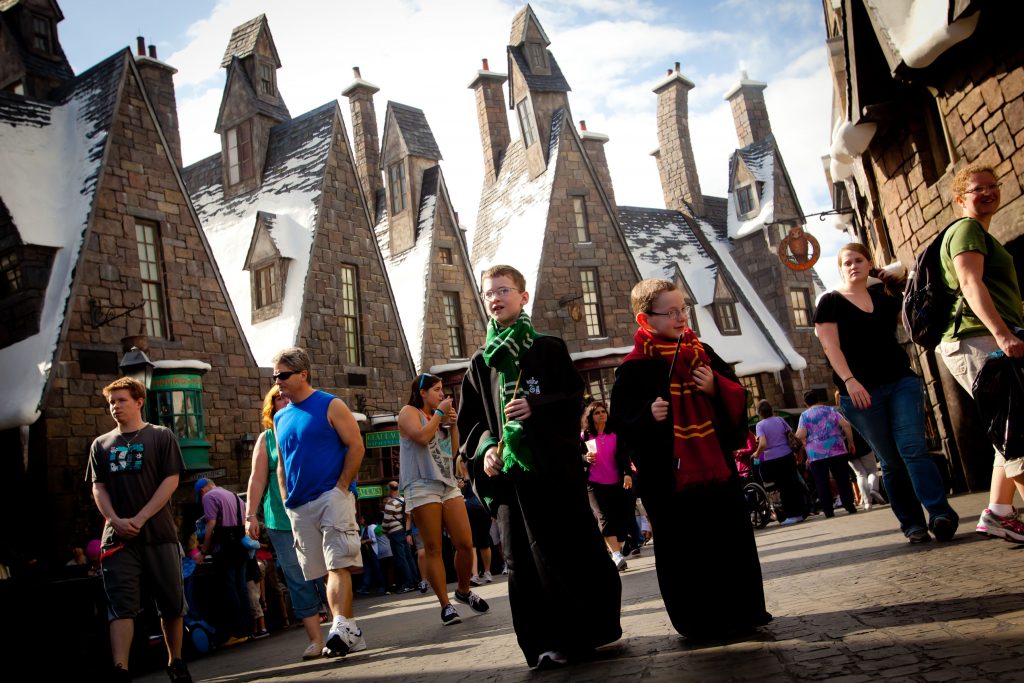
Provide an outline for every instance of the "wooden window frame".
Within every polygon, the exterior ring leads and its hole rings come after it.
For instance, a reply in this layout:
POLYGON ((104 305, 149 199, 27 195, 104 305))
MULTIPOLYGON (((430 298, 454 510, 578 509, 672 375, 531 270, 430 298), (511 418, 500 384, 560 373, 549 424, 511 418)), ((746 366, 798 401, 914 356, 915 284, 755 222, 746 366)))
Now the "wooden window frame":
POLYGON ((398 215, 407 208, 408 202, 406 197, 407 189, 407 183, 405 166, 403 160, 390 165, 388 169, 390 206, 392 216, 398 215))
POLYGON ((587 330, 587 336, 592 338, 604 336, 604 324, 601 314, 601 304, 598 275, 596 269, 581 269, 580 274, 580 281, 582 293, 583 320, 587 330))
POLYGON ((810 294, 808 290, 804 288, 790 288, 790 304, 793 311, 794 319, 794 323, 796 327, 806 328, 813 327, 813 305, 810 298, 810 294))
POLYGON ((355 266, 342 263, 339 267, 339 301, 342 310, 338 318, 338 323, 343 335, 343 341, 344 345, 343 356, 347 364, 360 366, 361 352, 359 325, 359 312, 358 274, 355 266))
POLYGON ((439 247, 439 262, 443 265, 453 265, 453 253, 451 247, 439 247))
POLYGON ((276 96, 276 80, 275 69, 272 64, 265 62, 261 62, 259 66, 260 72, 259 77, 261 94, 272 96, 276 96))
POLYGON ((734 301, 718 301, 714 303, 714 312, 716 323, 722 336, 729 336, 738 335, 742 334, 734 301))
POLYGON ((159 226, 158 222, 135 218, 134 223, 143 305, 142 310, 146 333, 151 338, 170 339, 164 295, 165 289, 159 226))
POLYGON ((442 304, 445 321, 447 341, 448 358, 465 358, 465 345, 463 337, 463 329, 461 311, 460 298, 457 292, 442 292, 442 304))
POLYGON ((574 218, 574 223, 576 230, 577 243, 589 243, 592 241, 589 228, 588 215, 585 197, 577 195, 572 197, 574 218))
POLYGON ((756 207, 754 197, 753 186, 749 184, 736 188, 737 208, 738 215, 743 216, 752 212, 756 207))
POLYGON ((254 282, 254 304, 255 310, 261 310, 281 301, 282 297, 282 290, 280 279, 279 266, 277 262, 255 269, 253 274, 254 282))
POLYGON ((246 120, 226 132, 227 140, 228 174, 228 185, 235 185, 252 178, 254 174, 252 143, 252 127, 251 120, 246 120))
POLYGON ((516 109, 523 137, 523 141, 524 147, 529 147, 535 143, 538 139, 537 132, 532 119, 528 104, 528 100, 524 98, 516 105, 516 109))

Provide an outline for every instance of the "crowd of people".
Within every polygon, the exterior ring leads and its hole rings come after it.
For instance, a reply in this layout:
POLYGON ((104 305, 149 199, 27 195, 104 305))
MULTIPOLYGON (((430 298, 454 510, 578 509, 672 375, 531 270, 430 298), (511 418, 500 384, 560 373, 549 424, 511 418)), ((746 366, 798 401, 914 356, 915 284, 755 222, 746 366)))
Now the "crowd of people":
MULTIPOLYGON (((584 402, 584 385, 561 338, 536 331, 525 309, 530 297, 522 273, 510 266, 492 266, 482 278, 483 301, 490 317, 485 343, 469 360, 458 410, 439 377, 424 372, 412 380, 407 404, 399 412, 400 479, 390 482, 381 517, 370 521, 357 514, 355 479, 365 450, 358 426, 345 401, 312 387, 310 358, 302 348, 286 348, 273 359, 274 385, 266 396, 245 500, 204 478, 194 485, 204 515, 190 559, 198 566, 212 556, 218 590, 233 616, 225 634, 237 640, 266 634, 259 551, 275 559, 309 642, 302 658, 345 656, 368 648, 354 613, 353 593, 433 591, 445 627, 462 621, 457 603, 482 616, 490 607, 472 588, 493 581, 491 547, 501 541, 515 636, 528 667, 560 667, 620 638, 621 571, 654 532, 658 583, 670 622, 680 634, 693 641, 744 638, 773 619, 766 609, 760 564, 741 475, 772 483, 781 500, 774 517, 783 526, 798 524, 816 509, 831 518, 839 507, 851 515, 886 501, 908 542, 950 541, 960 521, 946 497, 946 485, 925 441, 922 384, 898 338, 900 272, 876 269, 865 246, 851 242, 837 256, 843 283, 818 301, 814 325, 838 389, 834 408, 819 391, 808 391, 799 421, 792 425, 760 400, 753 432, 748 425, 746 393, 731 367, 692 331, 684 294, 671 280, 643 279, 632 291, 631 304, 637 324, 633 347, 618 369, 609 402, 584 402), (443 554, 446 541, 453 552, 455 590, 449 591, 443 554), (551 524, 552 501, 557 501, 559 525, 551 524), (321 613, 330 614, 326 637, 321 628, 321 613)), ((97 506, 106 520, 98 559, 108 600, 115 675, 126 679, 133 618, 140 610, 139 578, 144 575, 160 611, 171 680, 191 680, 180 655, 188 590, 183 584, 181 552, 168 503, 184 467, 172 433, 142 420, 145 387, 124 377, 104 389, 117 428, 95 440, 88 465, 97 506)), ((970 393, 987 358, 996 351, 1016 360, 1023 357, 1021 295, 1011 257, 987 231, 1000 199, 993 170, 970 165, 958 175, 953 190, 965 216, 941 234, 942 273, 957 303, 938 351, 954 377, 970 393)), ((979 532, 1024 543, 1024 529, 1011 502, 1024 477, 1021 462, 996 448, 990 502, 976 525, 979 532)))

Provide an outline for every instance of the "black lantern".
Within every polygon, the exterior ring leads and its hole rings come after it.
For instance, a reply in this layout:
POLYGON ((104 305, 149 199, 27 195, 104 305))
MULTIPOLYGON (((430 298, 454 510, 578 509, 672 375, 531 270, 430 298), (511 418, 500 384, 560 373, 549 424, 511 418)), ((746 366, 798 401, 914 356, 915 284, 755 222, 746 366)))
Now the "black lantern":
POLYGON ((147 391, 150 389, 155 365, 142 350, 137 347, 132 346, 130 350, 125 354, 120 364, 120 368, 124 375, 131 377, 143 383, 147 391))

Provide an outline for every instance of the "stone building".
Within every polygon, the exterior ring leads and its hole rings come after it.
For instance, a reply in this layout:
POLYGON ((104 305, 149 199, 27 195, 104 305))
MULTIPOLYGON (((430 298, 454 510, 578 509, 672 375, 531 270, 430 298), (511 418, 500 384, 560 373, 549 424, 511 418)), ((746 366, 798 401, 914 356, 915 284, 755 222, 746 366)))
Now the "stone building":
POLYGON ((147 419, 170 427, 180 439, 188 470, 175 501, 192 502, 190 478, 212 468, 224 482, 242 482, 260 410, 260 374, 178 169, 177 137, 165 129, 159 106, 173 97, 173 69, 158 60, 152 45, 147 56, 141 38, 137 57, 125 48, 76 77, 61 51, 56 26, 62 17, 55 3, 38 0, 0 2, 0 70, 3 74, 0 113, 0 315, 4 330, 0 359, 8 371, 7 398, 0 403, 0 436, 3 446, 0 504, 6 519, 30 521, 10 525, 4 558, 37 558, 50 568, 64 565, 71 547, 98 537, 102 523, 83 478, 91 440, 114 427, 100 389, 121 374, 122 355, 131 345, 142 347, 154 364, 147 419))
POLYGON ((628 293, 641 276, 620 225, 603 148, 608 137, 575 130, 568 102, 569 85, 549 48, 550 41, 529 4, 515 16, 507 51, 508 75, 490 71, 487 60, 469 86, 475 93, 484 161, 484 181, 471 253, 476 285, 482 272, 491 265, 507 263, 523 271, 531 297, 527 308, 537 329, 563 337, 594 398, 609 396, 615 366, 631 347, 635 328, 628 293), (519 139, 512 140, 506 113, 503 86, 507 81, 509 101, 519 128, 519 139))
POLYGON ((312 356, 314 385, 346 400, 364 432, 388 431, 386 436, 368 437, 369 450, 359 477, 362 497, 379 496, 381 481, 393 475, 390 457, 376 446, 396 444, 393 417, 406 400, 415 369, 385 263, 374 232, 376 192, 359 173, 338 102, 334 100, 292 119, 276 82, 281 64, 266 17, 261 15, 233 29, 221 64, 228 73, 216 127, 222 142, 222 151, 185 168, 182 174, 258 365, 267 368, 276 352, 292 344, 306 348, 312 356))
MULTIPOLYGON (((950 189, 956 171, 971 162, 992 165, 1000 182, 1003 207, 992 221, 991 232, 1024 264, 1024 203, 1021 176, 1024 171, 1024 54, 1015 31, 1024 15, 1021 3, 945 2, 840 0, 823 4, 833 83, 833 137, 830 157, 825 158, 827 180, 831 184, 836 209, 850 212, 849 233, 870 248, 878 265, 898 260, 909 266, 942 228, 960 215, 950 189)), ((951 461, 954 487, 988 488, 992 456, 985 437, 977 428, 974 406, 931 351, 907 344, 926 382, 928 399, 933 409, 928 431, 933 448, 944 450, 951 461)))
POLYGON ((618 215, 645 276, 674 277, 685 289, 695 329, 719 354, 733 364, 753 403, 763 397, 779 407, 802 406, 802 392, 808 388, 828 389, 830 375, 813 332, 813 304, 822 288, 812 269, 790 270, 777 256, 781 242, 794 226, 804 226, 803 214, 774 137, 762 93, 767 84, 748 79, 746 72, 724 98, 730 102, 740 146, 728 159, 728 197, 703 196, 692 150, 688 117, 688 92, 696 86, 680 73, 678 62, 656 86, 658 149, 652 153, 658 163, 666 210, 621 206, 618 215))

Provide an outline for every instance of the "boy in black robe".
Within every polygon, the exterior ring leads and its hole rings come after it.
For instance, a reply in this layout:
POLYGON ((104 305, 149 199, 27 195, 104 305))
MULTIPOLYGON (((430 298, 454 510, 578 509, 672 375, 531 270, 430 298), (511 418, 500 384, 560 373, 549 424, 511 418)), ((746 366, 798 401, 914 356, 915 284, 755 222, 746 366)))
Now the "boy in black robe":
POLYGON ((672 624, 679 633, 693 640, 721 640, 746 635, 772 618, 765 608, 761 572, 749 516, 731 453, 745 441, 745 392, 729 365, 702 343, 688 326, 683 294, 670 280, 642 280, 631 292, 631 304, 639 326, 634 348, 617 371, 611 399, 612 419, 621 443, 625 444, 637 469, 641 496, 654 532, 656 567, 659 585, 672 624))
POLYGON ((530 300, 522 273, 509 266, 494 266, 483 275, 484 300, 490 317, 486 345, 474 354, 463 382, 458 427, 465 439, 459 451, 471 466, 475 488, 499 522, 509 574, 509 598, 517 639, 529 666, 542 668, 561 665, 621 636, 620 617, 621 583, 591 513, 578 452, 578 428, 584 385, 561 338, 537 334, 522 307, 530 300))

